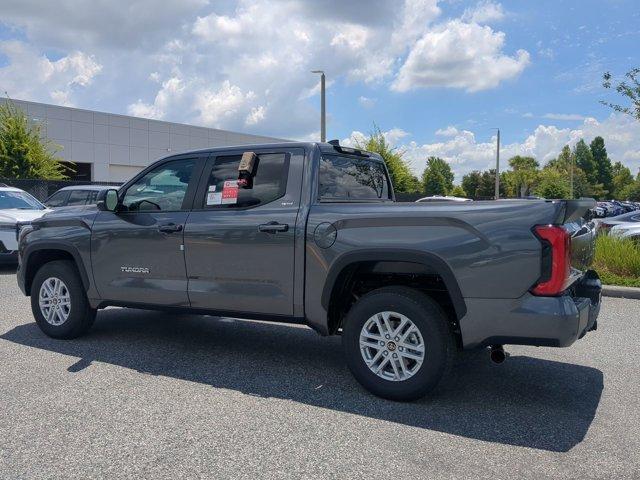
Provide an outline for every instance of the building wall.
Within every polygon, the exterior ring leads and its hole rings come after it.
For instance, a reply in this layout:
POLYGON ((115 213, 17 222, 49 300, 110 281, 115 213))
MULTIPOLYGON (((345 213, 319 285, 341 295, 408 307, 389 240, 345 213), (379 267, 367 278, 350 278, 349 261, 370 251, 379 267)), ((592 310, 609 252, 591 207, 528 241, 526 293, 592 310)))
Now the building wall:
POLYGON ((284 140, 268 137, 127 116, 18 100, 13 100, 14 104, 23 110, 33 122, 39 122, 43 128, 43 135, 61 148, 58 154, 61 159, 72 162, 88 163, 92 165, 92 181, 124 182, 155 160, 168 155, 201 148, 258 143, 280 142, 284 140))

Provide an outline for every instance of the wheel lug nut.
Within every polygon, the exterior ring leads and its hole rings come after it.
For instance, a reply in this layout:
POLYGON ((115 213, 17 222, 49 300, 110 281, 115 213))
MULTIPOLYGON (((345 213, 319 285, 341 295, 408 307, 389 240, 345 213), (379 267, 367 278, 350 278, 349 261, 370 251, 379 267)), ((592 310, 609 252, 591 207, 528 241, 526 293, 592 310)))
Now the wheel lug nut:
POLYGON ((386 339, 390 339, 390 335, 388 334, 386 335, 385 336, 386 339))
POLYGON ((397 335, 395 338, 395 341, 399 341, 400 339, 397 335))
POLYGON ((388 351, 384 351, 383 354, 385 356, 389 355, 388 354, 388 351))
POLYGON ((400 352, 404 351, 404 348, 403 347, 399 347, 399 351, 402 351, 400 352))
POLYGON ((385 344, 385 342, 381 341, 379 342, 381 346, 384 346, 385 344))
POLYGON ((393 355, 393 358, 397 358, 397 354, 395 352, 393 355))

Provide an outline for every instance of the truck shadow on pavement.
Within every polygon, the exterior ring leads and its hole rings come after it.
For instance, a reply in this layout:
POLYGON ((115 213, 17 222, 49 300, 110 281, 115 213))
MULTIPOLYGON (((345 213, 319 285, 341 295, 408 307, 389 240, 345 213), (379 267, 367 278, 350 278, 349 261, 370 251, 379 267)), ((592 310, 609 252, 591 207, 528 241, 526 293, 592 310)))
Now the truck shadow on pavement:
MULTIPOLYGON (((33 323, 17 326, 0 337, 7 341, 80 358, 68 368, 69 375, 75 375, 98 361, 154 375, 159 375, 265 397, 281 398, 329 409, 485 441, 565 453, 583 440, 594 417, 603 389, 603 373, 594 368, 524 356, 513 356, 500 366, 490 364, 486 352, 465 354, 448 379, 433 396, 414 403, 399 403, 383 400, 369 394, 356 383, 344 364, 339 338, 323 338, 306 328, 286 325, 125 309, 108 309, 100 312, 93 330, 84 337, 69 342, 47 338, 33 323)), ((221 394, 213 389, 211 395, 221 394)))

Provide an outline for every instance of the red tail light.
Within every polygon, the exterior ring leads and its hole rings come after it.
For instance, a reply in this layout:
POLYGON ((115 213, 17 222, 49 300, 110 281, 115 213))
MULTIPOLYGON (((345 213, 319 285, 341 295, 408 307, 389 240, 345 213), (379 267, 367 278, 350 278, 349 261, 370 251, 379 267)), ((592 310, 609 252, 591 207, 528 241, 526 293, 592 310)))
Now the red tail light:
POLYGON ((545 296, 551 296, 558 295, 564 291, 570 276, 571 266, 571 237, 565 229, 559 226, 549 225, 539 225, 534 228, 534 232, 543 244, 542 274, 540 279, 531 291, 534 295, 545 296))

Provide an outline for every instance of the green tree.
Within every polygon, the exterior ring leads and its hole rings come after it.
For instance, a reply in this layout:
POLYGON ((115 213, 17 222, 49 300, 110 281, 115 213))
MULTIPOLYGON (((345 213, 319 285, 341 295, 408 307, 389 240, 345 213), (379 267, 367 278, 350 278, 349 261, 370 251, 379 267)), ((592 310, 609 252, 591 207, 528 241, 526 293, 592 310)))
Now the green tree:
POLYGON ((631 172, 630 169, 625 166, 620 162, 616 162, 612 168, 612 173, 613 177, 612 182, 613 189, 612 196, 614 198, 625 198, 627 190, 635 181, 631 172))
POLYGON ((481 172, 477 171, 473 171, 463 176, 462 183, 462 187, 465 192, 465 196, 474 199, 478 197, 477 193, 479 186, 481 182, 481 172))
MULTIPOLYGON (((640 68, 634 68, 625 74, 626 80, 620 81, 615 86, 615 90, 629 101, 630 105, 625 106, 604 101, 600 102, 614 110, 631 116, 640 121, 640 68)), ((603 76, 603 86, 607 89, 612 88, 612 76, 608 71, 603 76)))
POLYGON ((595 185, 598 183, 598 172, 596 163, 590 149, 586 144, 583 139, 580 139, 574 147, 575 162, 578 167, 585 173, 590 184, 595 185))
POLYGON ((374 129, 370 136, 363 142, 356 143, 358 148, 380 154, 385 162, 396 192, 406 192, 413 193, 421 191, 421 185, 419 180, 416 176, 412 174, 408 165, 403 159, 403 152, 397 150, 389 145, 379 127, 374 124, 374 129))
POLYGON ((575 150, 572 152, 568 145, 565 145, 557 158, 549 161, 543 170, 550 169, 556 170, 561 176, 566 178, 567 184, 569 187, 568 199, 571 195, 571 177, 573 171, 573 198, 579 198, 585 196, 590 197, 594 196, 601 197, 605 194, 601 184, 594 185, 590 183, 586 174, 577 164, 575 150))
POLYGON ((20 179, 30 178, 49 179, 64 179, 68 170, 57 158, 52 143, 41 140, 41 128, 39 124, 30 124, 25 113, 14 105, 10 100, 0 105, 0 177, 20 179))
POLYGON ((637 202, 640 201, 640 179, 636 179, 631 183, 624 187, 620 194, 619 198, 637 202))
POLYGON ((596 182, 603 185, 603 187, 610 196, 613 190, 613 185, 612 181, 613 177, 612 170, 612 164, 607 154, 604 139, 600 136, 596 136, 590 144, 591 153, 596 165, 597 174, 597 178, 596 182))
POLYGON ((544 198, 553 199, 569 198, 570 194, 570 185, 567 177, 565 173, 556 168, 552 167, 541 170, 539 177, 539 181, 534 190, 535 194, 544 198))
POLYGON ((432 156, 428 158, 426 167, 423 173, 422 178, 424 188, 424 192, 428 195, 447 195, 453 188, 454 175, 449 164, 441 158, 432 156))
POLYGON ((466 193, 464 189, 461 185, 455 185, 451 191, 450 190, 449 194, 456 197, 467 197, 466 193))
POLYGON ((538 162, 532 157, 515 156, 508 160, 512 171, 505 172, 505 178, 509 196, 524 197, 529 195, 531 189, 534 185, 537 179, 539 166, 538 162))

